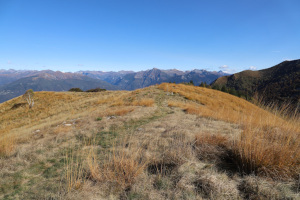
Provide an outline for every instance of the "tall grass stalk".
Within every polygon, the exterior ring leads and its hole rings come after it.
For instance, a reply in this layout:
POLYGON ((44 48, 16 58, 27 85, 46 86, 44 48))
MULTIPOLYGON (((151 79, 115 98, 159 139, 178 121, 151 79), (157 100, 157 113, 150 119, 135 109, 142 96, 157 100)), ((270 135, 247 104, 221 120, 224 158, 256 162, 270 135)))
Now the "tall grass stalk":
POLYGON ((84 183, 86 178, 86 174, 83 167, 83 162, 80 154, 73 151, 69 153, 66 153, 65 160, 65 172, 67 184, 67 189, 69 193, 72 189, 79 189, 84 183))

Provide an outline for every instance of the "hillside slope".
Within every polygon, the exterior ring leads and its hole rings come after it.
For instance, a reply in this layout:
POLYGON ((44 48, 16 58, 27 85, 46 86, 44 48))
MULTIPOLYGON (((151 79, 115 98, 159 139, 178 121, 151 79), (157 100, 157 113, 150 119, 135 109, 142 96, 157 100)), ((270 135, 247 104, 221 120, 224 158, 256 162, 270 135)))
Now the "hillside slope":
POLYGON ((47 73, 41 73, 37 75, 19 79, 11 83, 1 86, 0 87, 0 103, 18 96, 24 94, 26 90, 31 89, 35 91, 67 91, 72 88, 81 88, 82 90, 86 90, 99 87, 100 88, 111 90, 115 90, 119 88, 106 82, 97 79, 93 79, 89 77, 77 74, 57 72, 50 71, 47 73))
POLYGON ((300 133, 299 118, 289 118, 279 113, 273 114, 242 99, 216 90, 179 84, 163 84, 133 91, 108 91, 96 93, 52 92, 35 92, 35 105, 32 110, 25 105, 17 107, 15 105, 25 102, 19 97, 0 104, 0 199, 7 199, 211 199, 299 199, 299 189, 300 133))
POLYGON ((259 96, 264 97, 264 101, 269 102, 281 103, 286 102, 291 103, 295 105, 299 104, 300 96, 300 60, 294 60, 292 61, 286 61, 279 64, 273 67, 267 69, 256 71, 251 71, 249 70, 234 74, 230 76, 225 76, 218 79, 212 83, 212 86, 217 85, 221 86, 226 85, 225 86, 230 88, 234 88, 239 91, 246 93, 252 96, 257 92, 259 96))

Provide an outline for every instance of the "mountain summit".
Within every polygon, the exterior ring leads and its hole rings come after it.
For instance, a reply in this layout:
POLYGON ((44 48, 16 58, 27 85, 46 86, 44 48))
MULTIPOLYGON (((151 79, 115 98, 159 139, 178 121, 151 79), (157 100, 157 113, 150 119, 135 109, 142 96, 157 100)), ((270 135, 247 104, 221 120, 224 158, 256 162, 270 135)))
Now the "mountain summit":
POLYGON ((269 103, 281 103, 285 102, 287 103, 291 103, 295 105, 299 104, 300 94, 300 59, 296 60, 290 61, 285 61, 277 65, 267 69, 256 71, 247 70, 228 76, 221 77, 212 83, 212 86, 225 86, 229 88, 233 88, 239 91, 246 93, 251 96, 253 96, 256 94, 264 98, 263 100, 269 103))

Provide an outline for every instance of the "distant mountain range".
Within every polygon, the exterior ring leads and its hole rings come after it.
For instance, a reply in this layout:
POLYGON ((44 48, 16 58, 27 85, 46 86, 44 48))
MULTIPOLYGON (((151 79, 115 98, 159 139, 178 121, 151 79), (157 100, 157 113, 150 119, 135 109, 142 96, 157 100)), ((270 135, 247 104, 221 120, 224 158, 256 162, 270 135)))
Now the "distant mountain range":
POLYGON ((300 60, 286 61, 267 69, 256 71, 247 70, 231 75, 225 73, 221 71, 217 72, 212 72, 204 70, 200 70, 182 71, 174 69, 168 70, 162 70, 155 68, 149 70, 136 72, 132 71, 107 72, 97 71, 80 71, 73 73, 65 73, 58 71, 45 70, 41 71, 33 70, 0 70, 0 103, 23 94, 28 89, 32 89, 35 91, 66 91, 72 88, 77 87, 86 90, 99 87, 104 89, 113 90, 132 90, 166 82, 171 82, 180 83, 193 81, 194 85, 199 85, 202 81, 215 86, 232 88, 250 96, 257 95, 263 97, 265 102, 289 102, 295 105, 300 103, 300 60))
POLYGON ((204 70, 183 71, 175 70, 160 70, 155 68, 150 70, 136 72, 130 71, 109 72, 95 71, 81 71, 73 73, 65 73, 58 71, 45 70, 41 71, 33 70, 0 70, 0 103, 23 94, 28 89, 32 89, 35 91, 66 91, 72 88, 77 87, 86 90, 98 87, 109 90, 132 90, 145 87, 156 84, 159 84, 163 82, 175 82, 177 83, 194 81, 195 85, 199 85, 202 81, 205 82, 210 83, 218 77, 228 75, 220 71, 221 72, 211 72, 204 70))
POLYGON ((222 76, 229 75, 221 71, 217 72, 212 72, 204 70, 197 70, 197 69, 190 71, 182 71, 174 69, 170 70, 162 70, 155 68, 149 70, 136 72, 129 71, 111 72, 87 71, 79 71, 78 73, 94 78, 100 79, 118 87, 123 90, 135 90, 135 89, 147 87, 151 85, 158 84, 165 82, 173 82, 177 83, 188 82, 193 81, 195 85, 199 85, 201 82, 205 82, 209 84, 216 79, 222 76))
POLYGON ((277 65, 267 69, 256 71, 247 70, 228 76, 224 76, 219 78, 212 83, 212 86, 218 86, 220 87, 225 86, 229 88, 233 88, 244 93, 246 93, 251 96, 258 94, 259 97, 262 97, 265 102, 270 103, 282 103, 284 102, 291 103, 296 106, 300 104, 300 60, 295 60, 291 61, 285 61, 277 65))
POLYGON ((50 71, 50 70, 39 71, 35 70, 15 70, 12 69, 8 70, 0 70, 0 86, 3 85, 7 84, 22 78, 36 75, 42 73, 46 73, 50 71))

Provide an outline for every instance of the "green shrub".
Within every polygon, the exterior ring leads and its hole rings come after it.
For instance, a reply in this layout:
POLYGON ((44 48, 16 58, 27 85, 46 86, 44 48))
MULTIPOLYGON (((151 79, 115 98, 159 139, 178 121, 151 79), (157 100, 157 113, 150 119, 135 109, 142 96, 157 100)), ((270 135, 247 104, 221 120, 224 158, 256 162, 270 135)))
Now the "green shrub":
POLYGON ((68 91, 73 92, 84 92, 79 88, 72 88, 68 91))
POLYGON ((218 85, 214 85, 213 84, 212 89, 218 90, 221 90, 220 86, 218 85))

